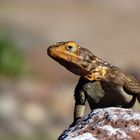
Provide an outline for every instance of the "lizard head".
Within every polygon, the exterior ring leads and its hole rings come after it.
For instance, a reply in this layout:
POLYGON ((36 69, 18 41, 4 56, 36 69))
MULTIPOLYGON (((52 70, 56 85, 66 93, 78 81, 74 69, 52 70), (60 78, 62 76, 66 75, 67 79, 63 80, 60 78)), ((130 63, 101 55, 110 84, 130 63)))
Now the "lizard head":
POLYGON ((65 42, 59 42, 49 47, 47 50, 48 55, 56 61, 62 65, 66 68, 73 73, 77 75, 83 76, 89 74, 90 72, 90 67, 89 69, 86 67, 89 67, 91 63, 92 60, 91 60, 94 55, 88 50, 84 48, 81 48, 76 42, 72 41, 69 41, 65 42))
POLYGON ((78 60, 79 54, 79 48, 80 48, 78 44, 76 42, 72 41, 67 41, 69 42, 59 42, 49 47, 47 50, 48 55, 52 58, 59 62, 59 61, 64 60, 68 62, 76 62, 78 60))
POLYGON ((101 63, 98 59, 93 53, 86 49, 79 46, 76 42, 72 41, 69 41, 65 42, 59 42, 49 47, 47 50, 48 55, 56 61, 62 65, 67 69, 73 73, 77 75, 78 75, 82 76, 91 81, 99 79, 99 77, 101 77, 105 74, 105 70, 100 69, 102 68, 101 66, 99 70, 99 67, 101 63))

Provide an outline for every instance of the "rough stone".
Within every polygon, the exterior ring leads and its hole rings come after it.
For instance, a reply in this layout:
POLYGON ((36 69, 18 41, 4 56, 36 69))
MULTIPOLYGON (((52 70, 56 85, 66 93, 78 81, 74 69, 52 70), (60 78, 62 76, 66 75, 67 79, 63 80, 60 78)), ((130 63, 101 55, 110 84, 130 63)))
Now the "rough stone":
POLYGON ((70 127, 62 133, 60 137, 57 139, 62 140, 96 140, 140 140, 140 113, 135 111, 132 109, 128 109, 109 107, 111 108, 98 109, 94 110, 89 114, 81 119, 80 121, 75 124, 75 126, 70 127))

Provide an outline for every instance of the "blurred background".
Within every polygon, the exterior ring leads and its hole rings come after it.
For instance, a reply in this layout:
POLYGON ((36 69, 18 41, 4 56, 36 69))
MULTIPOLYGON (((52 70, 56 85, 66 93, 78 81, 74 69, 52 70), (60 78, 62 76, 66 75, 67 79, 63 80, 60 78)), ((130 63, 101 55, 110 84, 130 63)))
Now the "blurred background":
MULTIPOLYGON (((74 104, 73 93, 76 84, 77 84, 79 77, 71 73, 47 56, 46 49, 51 45, 57 42, 64 41, 73 40, 79 43, 80 45, 89 49, 97 56, 134 74, 139 81, 140 79, 140 0, 116 0, 118 1, 106 0, 102 1, 96 0, 58 0, 60 1, 52 0, 0 0, 0 140, 40 140, 55 140, 63 130, 67 128, 72 121, 74 104)), ((137 104, 135 108, 140 111, 138 103, 137 104)))

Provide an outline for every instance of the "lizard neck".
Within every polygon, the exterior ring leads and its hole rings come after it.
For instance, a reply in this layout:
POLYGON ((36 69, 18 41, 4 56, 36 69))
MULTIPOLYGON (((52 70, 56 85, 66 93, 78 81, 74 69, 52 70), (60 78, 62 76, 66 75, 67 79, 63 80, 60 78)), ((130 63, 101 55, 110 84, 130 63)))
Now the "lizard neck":
POLYGON ((110 68, 115 67, 115 66, 101 59, 97 57, 95 58, 99 65, 103 65, 102 66, 110 68))
POLYGON ((112 70, 118 68, 116 67, 105 61, 104 61, 97 57, 95 57, 92 61, 91 65, 90 63, 89 65, 90 71, 89 69, 90 73, 91 74, 86 75, 85 78, 91 81, 96 80, 103 80, 109 77, 110 73, 112 70))

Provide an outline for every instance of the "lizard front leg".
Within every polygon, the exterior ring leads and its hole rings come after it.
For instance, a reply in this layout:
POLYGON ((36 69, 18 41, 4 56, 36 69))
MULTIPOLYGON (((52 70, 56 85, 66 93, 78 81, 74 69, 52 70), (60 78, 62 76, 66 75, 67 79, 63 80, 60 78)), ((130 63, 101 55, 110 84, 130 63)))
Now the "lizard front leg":
POLYGON ((74 115, 74 120, 73 121, 74 123, 78 121, 77 120, 84 116, 85 110, 85 106, 86 98, 87 98, 85 94, 84 90, 82 90, 82 84, 81 80, 80 80, 75 89, 75 95, 74 93, 75 98, 75 102, 74 115))
POLYGON ((74 115, 74 122, 75 122, 80 118, 84 116, 85 108, 85 102, 86 100, 85 95, 83 91, 80 91, 78 96, 78 93, 75 97, 75 102, 74 115))

